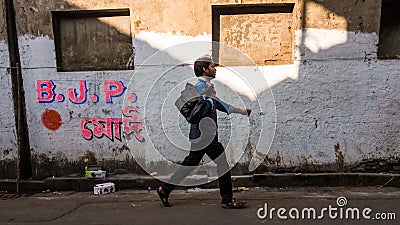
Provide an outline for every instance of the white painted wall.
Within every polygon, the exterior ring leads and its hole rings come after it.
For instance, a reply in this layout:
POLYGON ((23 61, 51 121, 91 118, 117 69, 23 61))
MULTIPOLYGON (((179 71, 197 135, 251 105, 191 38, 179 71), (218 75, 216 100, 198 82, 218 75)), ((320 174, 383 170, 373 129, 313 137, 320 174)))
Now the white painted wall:
POLYGON ((399 84, 399 61, 355 60, 327 60, 322 62, 309 60, 306 65, 300 66, 299 80, 286 80, 273 89, 277 111, 277 128, 270 154, 274 155, 278 150, 283 160, 283 165, 294 166, 307 159, 309 164, 336 163, 334 144, 339 144, 346 163, 354 163, 364 159, 387 158, 399 155, 399 130, 399 100, 400 94, 398 90, 399 84))
MULTIPOLYGON (((219 97, 237 106, 251 106, 255 111, 250 119, 236 115, 232 116, 232 124, 221 114, 220 135, 222 142, 227 144, 228 159, 232 162, 248 163, 253 154, 240 158, 249 137, 253 147, 260 152, 273 156, 279 153, 283 166, 295 166, 304 163, 305 158, 311 164, 332 164, 337 163, 333 145, 339 143, 346 165, 365 159, 395 156, 399 154, 399 113, 400 60, 376 60, 378 35, 330 30, 308 29, 296 32, 296 59, 293 65, 240 68, 218 68, 216 84, 219 97), (233 78, 237 71, 248 71, 254 69, 256 75, 261 75, 269 85, 260 85, 246 72, 233 78), (266 115, 260 115, 261 109, 266 115)), ((158 51, 178 44, 193 41, 211 41, 209 33, 197 37, 142 32, 133 40, 136 50, 136 71, 66 72, 56 72, 54 42, 48 37, 22 36, 19 41, 26 97, 28 121, 32 154, 42 154, 71 161, 78 161, 88 150, 94 152, 99 160, 123 160, 132 155, 154 162, 162 159, 162 155, 173 162, 180 161, 188 153, 172 149, 168 139, 187 136, 188 127, 179 117, 172 103, 184 83, 178 83, 194 77, 190 65, 171 69, 178 62, 184 62, 210 50, 208 46, 186 52, 166 51, 161 57, 146 61, 148 57, 158 51), (83 138, 80 126, 83 117, 104 118, 121 118, 123 107, 134 105, 139 107, 138 119, 142 119, 144 141, 140 142, 134 137, 127 142, 132 151, 122 150, 126 141, 112 140, 105 137, 88 140, 83 138), (127 101, 128 95, 113 98, 113 104, 105 103, 104 80, 122 81, 127 88, 123 94, 135 93, 138 100, 134 103, 127 101), (55 93, 65 95, 63 102, 39 103, 36 80, 52 80, 56 86, 55 93), (74 104, 66 98, 69 88, 78 88, 80 80, 87 80, 88 95, 97 94, 100 100, 95 104, 89 100, 82 104, 74 104), (60 128, 54 131, 44 127, 41 116, 46 109, 59 112, 63 122, 60 128), (181 87, 169 92, 176 84, 181 87), (164 106, 159 104, 167 97, 164 106), (165 116, 161 118, 161 106, 165 116)), ((0 148, 15 147, 15 136, 10 137, 15 128, 9 128, 6 135, 1 134, 0 138, 8 138, 0 148)), ((2 76, 2 91, 8 90, 1 96, 10 96, 10 81, 2 76)), ((13 114, 1 112, 1 122, 13 125, 13 114)), ((0 58, 6 58, 4 48, 0 46, 0 58)), ((255 157, 255 163, 259 163, 260 158, 255 157)), ((183 138, 182 145, 189 144, 183 138)), ((11 97, 7 100, 12 104, 11 97)))
POLYGON ((345 35, 340 31, 327 31, 315 29, 309 29, 304 32, 304 46, 300 47, 302 59, 297 80, 286 80, 273 88, 277 110, 277 129, 272 148, 272 152, 279 151, 282 157, 284 165, 294 166, 306 158, 309 164, 335 163, 334 144, 338 143, 343 154, 346 163, 353 163, 364 159, 383 158, 398 156, 400 143, 399 134, 400 127, 399 120, 400 74, 399 70, 400 64, 398 60, 376 60, 378 35, 374 33, 368 34, 349 32, 345 35), (327 38, 335 40, 343 40, 330 46, 322 46, 327 38))
POLYGON ((0 111, 0 160, 2 161, 13 160, 17 158, 17 149, 16 132, 14 112, 12 96, 11 79, 11 75, 6 71, 9 66, 9 60, 8 45, 4 41, 0 41, 0 96, 2 96, 2 108, 0 111))
MULTIPOLYGON (((276 107, 276 131, 269 156, 273 156, 279 153, 282 159, 281 166, 297 166, 306 160, 308 164, 336 164, 334 145, 339 144, 345 163, 350 164, 366 159, 394 157, 399 154, 399 95, 399 61, 393 60, 376 60, 378 35, 374 33, 370 34, 349 32, 338 30, 307 29, 302 32, 296 32, 296 60, 293 65, 259 67, 269 85, 260 85, 253 82, 253 91, 259 96, 271 87, 276 107)), ((218 95, 231 102, 235 100, 235 95, 232 91, 238 92, 252 100, 252 91, 239 79, 232 79, 232 75, 228 70, 241 70, 237 68, 219 68, 218 77, 229 89, 219 90, 218 95)), ((264 154, 268 151, 270 142, 258 143, 251 141, 255 148, 264 154)), ((243 140, 234 138, 232 145, 236 147, 234 151, 241 153, 243 140)), ((161 40, 153 32, 154 38, 149 38, 148 42, 161 40)), ((257 140, 258 132, 251 134, 250 140, 257 140)), ((168 155, 169 148, 159 145, 158 149, 166 149, 164 155, 168 155)), ((229 131, 221 130, 222 136, 230 135, 229 131)), ((267 104, 268 100, 264 100, 260 105, 267 104)), ((242 121, 242 126, 246 127, 246 121, 242 121)), ((268 119, 264 122, 270 122, 274 119, 268 119)), ((180 160, 181 155, 174 160, 180 160)), ((252 130, 258 126, 251 126, 252 130)), ((253 116, 257 117, 257 111, 253 116)), ((273 109, 268 112, 273 113, 273 109)))

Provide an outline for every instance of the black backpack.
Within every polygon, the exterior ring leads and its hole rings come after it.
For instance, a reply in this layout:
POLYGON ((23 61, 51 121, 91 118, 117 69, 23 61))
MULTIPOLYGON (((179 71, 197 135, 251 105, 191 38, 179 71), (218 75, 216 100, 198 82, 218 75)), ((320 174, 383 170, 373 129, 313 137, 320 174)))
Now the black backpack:
POLYGON ((203 111, 206 104, 206 100, 202 97, 200 93, 198 93, 194 85, 190 83, 186 83, 185 89, 182 91, 180 97, 176 100, 175 104, 178 109, 180 112, 189 123, 194 124, 198 124, 202 118, 202 111, 203 111))

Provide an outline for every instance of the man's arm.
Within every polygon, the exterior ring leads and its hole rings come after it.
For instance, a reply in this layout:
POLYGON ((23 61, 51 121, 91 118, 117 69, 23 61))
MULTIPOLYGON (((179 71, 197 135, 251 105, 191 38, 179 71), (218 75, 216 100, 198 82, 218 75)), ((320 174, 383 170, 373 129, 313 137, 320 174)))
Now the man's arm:
POLYGON ((237 113, 240 114, 250 116, 251 110, 250 108, 234 108, 233 111, 233 113, 237 113))
POLYGON ((228 115, 232 113, 236 113, 244 115, 250 116, 251 110, 252 109, 246 108, 238 108, 226 103, 214 95, 216 95, 216 93, 213 84, 210 82, 204 83, 206 82, 199 82, 196 86, 198 93, 207 92, 207 89, 210 89, 211 94, 212 93, 210 97, 214 99, 215 99, 215 108, 220 111, 227 113, 228 115))
POLYGON ((229 104, 224 102, 217 97, 215 97, 215 99, 216 109, 226 113, 229 115, 229 114, 234 113, 245 115, 249 116, 251 112, 252 111, 248 108, 238 108, 233 106, 229 104))

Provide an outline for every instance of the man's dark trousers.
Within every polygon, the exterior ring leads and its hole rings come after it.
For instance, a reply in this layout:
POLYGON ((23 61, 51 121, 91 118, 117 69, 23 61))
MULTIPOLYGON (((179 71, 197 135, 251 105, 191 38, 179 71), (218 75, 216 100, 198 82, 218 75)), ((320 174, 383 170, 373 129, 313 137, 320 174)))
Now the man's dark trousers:
MULTIPOLYGON (((227 203, 231 201, 233 196, 232 189, 232 185, 230 169, 227 161, 223 145, 217 141, 213 141, 208 146, 200 150, 191 150, 188 156, 184 160, 181 165, 171 178, 170 177, 169 183, 165 183, 162 188, 168 195, 186 176, 198 166, 205 153, 217 164, 217 170, 220 192, 222 199, 222 203, 227 203)), ((197 144, 195 144, 192 143, 192 149, 200 149, 193 146, 197 144)))

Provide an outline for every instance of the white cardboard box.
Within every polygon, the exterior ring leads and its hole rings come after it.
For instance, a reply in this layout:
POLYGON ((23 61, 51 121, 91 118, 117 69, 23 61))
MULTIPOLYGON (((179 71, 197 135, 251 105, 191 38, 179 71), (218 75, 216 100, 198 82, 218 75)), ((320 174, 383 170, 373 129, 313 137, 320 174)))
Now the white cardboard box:
POLYGON ((110 193, 115 192, 115 184, 110 182, 107 183, 97 184, 94 186, 94 193, 95 195, 102 194, 106 194, 110 193))

